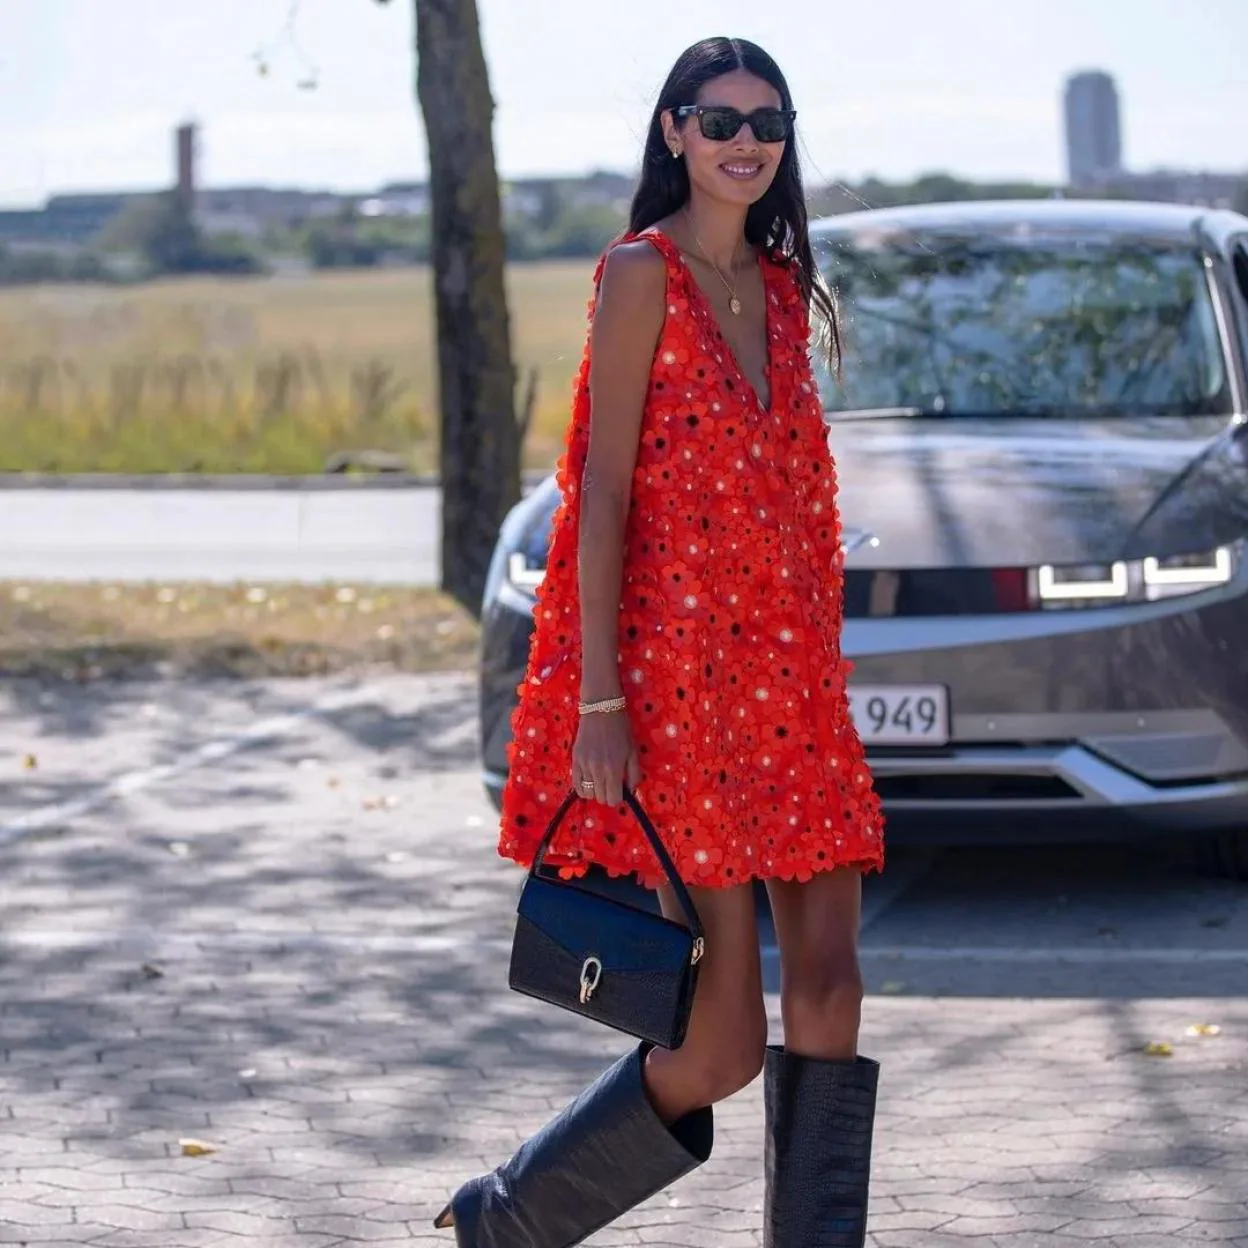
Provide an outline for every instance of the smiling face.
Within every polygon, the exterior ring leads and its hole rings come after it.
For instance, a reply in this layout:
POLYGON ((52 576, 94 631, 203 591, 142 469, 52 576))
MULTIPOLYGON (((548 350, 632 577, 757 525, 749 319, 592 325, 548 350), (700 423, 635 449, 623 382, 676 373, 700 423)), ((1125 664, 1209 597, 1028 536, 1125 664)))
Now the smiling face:
MULTIPOLYGON (((733 137, 719 142, 702 136, 698 117, 675 118, 670 111, 663 114, 663 126, 669 149, 681 154, 686 162, 691 184, 713 198, 747 206, 759 200, 771 185, 785 151, 786 141, 764 143, 759 141, 750 125, 744 123, 733 137)), ((781 108, 782 102, 779 92, 764 80, 744 70, 735 70, 706 82, 692 103, 703 107, 724 106, 734 108, 747 116, 759 108, 781 108)))

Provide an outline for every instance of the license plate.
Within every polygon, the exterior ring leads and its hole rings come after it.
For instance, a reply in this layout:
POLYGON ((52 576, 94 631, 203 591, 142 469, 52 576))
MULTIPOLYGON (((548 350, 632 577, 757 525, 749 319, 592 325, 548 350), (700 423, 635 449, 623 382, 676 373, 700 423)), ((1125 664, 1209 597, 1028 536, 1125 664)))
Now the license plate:
POLYGON ((942 746, 950 740, 948 688, 938 685, 856 685, 851 682, 848 692, 853 720, 864 745, 909 745, 942 746))

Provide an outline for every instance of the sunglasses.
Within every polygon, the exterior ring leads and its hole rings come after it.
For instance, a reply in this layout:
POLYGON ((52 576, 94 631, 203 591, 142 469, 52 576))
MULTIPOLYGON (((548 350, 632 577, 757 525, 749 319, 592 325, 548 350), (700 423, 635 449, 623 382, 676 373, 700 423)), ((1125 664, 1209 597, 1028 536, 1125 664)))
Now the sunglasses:
POLYGON ((729 106, 709 106, 687 105, 673 109, 673 116, 682 119, 696 115, 702 136, 707 140, 725 142, 735 138, 744 124, 749 124, 756 140, 761 143, 780 143, 790 137, 796 114, 795 110, 784 110, 772 107, 761 107, 748 114, 729 106))

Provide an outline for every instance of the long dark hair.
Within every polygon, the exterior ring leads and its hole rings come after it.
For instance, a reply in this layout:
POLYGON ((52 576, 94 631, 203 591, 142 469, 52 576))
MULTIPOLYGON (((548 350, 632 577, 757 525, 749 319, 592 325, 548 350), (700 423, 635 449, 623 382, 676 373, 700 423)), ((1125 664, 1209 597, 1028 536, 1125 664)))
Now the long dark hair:
MULTIPOLYGON (((747 40, 713 37, 690 46, 678 57, 661 90, 647 132, 640 179, 630 208, 630 232, 638 233, 679 210, 690 198, 690 182, 685 160, 673 160, 662 127, 662 112, 695 102, 698 93, 707 82, 740 68, 770 84, 780 95, 782 109, 794 108, 786 78, 770 55, 757 45, 747 40)), ((748 243, 763 248, 771 257, 792 262, 805 304, 820 316, 827 328, 829 360, 834 369, 839 369, 841 346, 835 299, 818 275, 810 241, 804 189, 794 135, 788 141, 770 188, 746 213, 745 234, 748 243)))

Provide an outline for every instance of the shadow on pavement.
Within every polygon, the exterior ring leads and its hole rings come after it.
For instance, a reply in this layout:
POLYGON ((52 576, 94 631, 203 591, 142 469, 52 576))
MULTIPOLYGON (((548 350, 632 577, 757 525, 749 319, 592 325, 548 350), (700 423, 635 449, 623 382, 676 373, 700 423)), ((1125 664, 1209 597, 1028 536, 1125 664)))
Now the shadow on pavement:
MULTIPOLYGON (((308 720, 306 730, 128 799, 77 825, 0 847, 0 1072, 8 1099, 22 1107, 10 1150, 41 1149, 40 1114, 72 1123, 56 1150, 149 1161, 174 1155, 179 1136, 208 1134, 227 1142, 229 1166, 302 1178, 332 1171, 335 1152, 349 1151, 381 1164, 462 1167, 464 1157, 497 1158, 624 1047, 621 1038, 506 991, 506 956, 520 873, 494 858, 494 820, 475 774, 475 716, 463 686, 432 687, 416 704, 382 697, 308 720)), ((1142 1098, 1152 1127, 1097 1154, 1102 1173, 1195 1164, 1224 1155, 1186 1119, 1226 1082, 1178 1084, 1172 1069, 1139 1056, 1156 1032, 1154 1004, 1205 997, 1220 1016, 1245 1015, 1248 913, 1242 892, 1131 848, 961 850, 915 859, 903 850, 867 891, 898 890, 873 910, 862 941, 870 1042, 890 1056, 890 1102, 938 1124, 955 1100, 972 1120, 987 1064, 998 1068, 993 1114, 1027 1111, 1034 1079, 1078 1079, 1085 1096, 1142 1098)), ((911 1165, 925 1148, 926 1173, 940 1175, 927 1138, 886 1133, 889 1164, 911 1165)), ((281 697, 260 694, 231 711, 236 724, 281 711, 281 697)), ((80 732, 115 719, 116 705, 66 718, 80 732)), ((181 722, 156 757, 202 739, 181 722)), ((778 989, 778 959, 766 955, 767 988, 778 989)), ((1242 1064, 1242 1046, 1222 1052, 1242 1064)))

